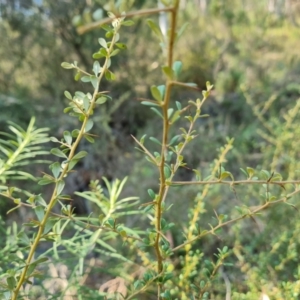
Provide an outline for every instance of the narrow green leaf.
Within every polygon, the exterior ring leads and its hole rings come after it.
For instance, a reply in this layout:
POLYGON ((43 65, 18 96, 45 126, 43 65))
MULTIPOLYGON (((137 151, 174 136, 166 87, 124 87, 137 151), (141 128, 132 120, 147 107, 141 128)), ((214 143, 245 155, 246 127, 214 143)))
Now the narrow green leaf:
POLYGON ((91 76, 83 76, 82 78, 81 76, 81 81, 84 82, 90 82, 91 80, 91 76))
POLYGON ((111 31, 112 29, 109 25, 105 24, 100 27, 106 31, 111 31))
POLYGON ((182 106, 180 102, 176 101, 175 104, 176 102, 176 106, 178 110, 181 110, 182 108, 182 106))
POLYGON ((100 59, 101 58, 106 56, 102 54, 104 53, 98 52, 97 52, 92 55, 93 59, 100 59))
POLYGON ((97 88, 98 84, 98 78, 95 76, 91 76, 91 80, 90 80, 95 90, 97 88))
POLYGON ((168 66, 162 66, 162 70, 167 77, 168 78, 171 80, 173 79, 174 73, 173 75, 173 70, 168 66))
POLYGON ((177 39, 179 39, 182 35, 186 29, 188 27, 189 23, 184 23, 179 30, 177 35, 177 39))
POLYGON ((161 106, 159 104, 152 102, 146 101, 142 101, 141 104, 147 106, 161 106))
POLYGON ((154 84, 152 87, 151 85, 151 93, 154 99, 160 102, 163 100, 163 99, 159 90, 154 84))
POLYGON ((114 49, 110 55, 110 57, 117 55, 120 51, 119 49, 115 49, 115 51, 114 49))
POLYGON ((99 74, 101 69, 100 65, 98 61, 95 61, 93 65, 93 71, 96 77, 97 75, 98 77, 98 73, 99 74))
POLYGON ((79 135, 79 131, 80 130, 76 129, 72 131, 72 137, 76 137, 75 138, 79 135))
POLYGON ((153 107, 149 108, 152 110, 159 116, 163 119, 163 115, 155 108, 153 107))
POLYGON ((252 178, 255 173, 254 169, 250 167, 247 167, 246 169, 250 179, 251 178, 252 178))
POLYGON ((16 279, 14 277, 10 276, 11 277, 7 277, 6 281, 9 289, 11 291, 13 291, 16 285, 16 279))
POLYGON ((164 168, 164 174, 166 178, 169 178, 171 176, 171 172, 169 167, 165 165, 164 168))
POLYGON ((124 26, 130 26, 134 25, 134 21, 130 20, 125 20, 127 21, 123 21, 122 24, 124 26))
POLYGON ((60 195, 64 188, 65 184, 66 183, 62 180, 61 180, 57 182, 57 196, 60 195))
POLYGON ((153 198, 153 201, 156 197, 156 196, 153 190, 152 189, 148 189, 148 193, 152 200, 153 198))
POLYGON ((172 115, 174 111, 174 109, 173 108, 169 108, 167 112, 168 118, 169 120, 172 115))
POLYGON ((89 119, 86 124, 84 131, 87 132, 92 129, 92 128, 94 124, 94 122, 90 119, 89 119))
POLYGON ((38 185, 47 185, 52 183, 56 181, 48 179, 46 178, 44 178, 38 181, 38 185))
POLYGON ((97 98, 96 103, 99 104, 105 104, 103 103, 107 102, 107 100, 108 98, 104 96, 100 96, 102 97, 97 98))
POLYGON ((20 231, 22 232, 19 232, 17 236, 20 241, 25 245, 30 245, 30 240, 26 233, 24 231, 20 231))
POLYGON ((170 140, 169 144, 170 146, 177 142, 178 142, 181 137, 181 135, 177 135, 175 136, 170 140))
POLYGON ((182 68, 182 62, 180 61, 175 61, 173 64, 173 69, 175 76, 175 77, 177 80, 181 72, 182 68))
POLYGON ((61 171, 61 166, 59 162, 56 162, 54 163, 49 166, 52 172, 54 177, 57 178, 58 178, 59 175, 61 171))
POLYGON ((108 48, 106 40, 102 38, 99 38, 98 41, 101 46, 105 48, 108 48))
POLYGON ((76 160, 73 159, 69 162, 68 167, 68 171, 72 170, 76 164, 77 164, 79 160, 74 159, 76 160))
POLYGON ((127 49, 127 48, 126 44, 122 43, 116 43, 115 45, 120 49, 125 49, 123 50, 127 49))
POLYGON ((84 135, 84 137, 88 142, 93 143, 95 142, 94 138, 92 138, 92 137, 88 135, 84 135))
POLYGON ((150 140, 157 144, 162 145, 160 141, 154 137, 149 137, 150 140))
POLYGON ((37 217, 40 222, 42 221, 45 213, 45 210, 43 206, 38 206, 34 208, 35 214, 36 212, 37 217))
POLYGON ((148 25, 155 34, 159 39, 162 43, 163 41, 163 35, 159 27, 153 20, 149 19, 147 19, 147 23, 148 25))
POLYGON ((165 94, 165 87, 166 89, 165 85, 161 85, 157 86, 157 87, 160 93, 162 100, 164 98, 165 94))
POLYGON ((65 69, 73 69, 74 68, 73 64, 67 63, 68 62, 63 62, 62 64, 61 62, 61 67, 63 67, 65 69))
POLYGON ((78 71, 74 77, 75 82, 76 81, 79 81, 81 77, 81 73, 78 71))
POLYGON ((57 148, 53 148, 52 150, 51 148, 51 152, 50 150, 51 154, 52 154, 59 157, 66 158, 67 158, 66 154, 61 151, 61 150, 57 148))
POLYGON ((66 91, 64 93, 65 97, 69 99, 70 100, 72 100, 72 94, 71 96, 70 92, 66 91))
POLYGON ((81 151, 77 153, 72 159, 73 160, 77 160, 86 156, 87 154, 87 152, 85 151, 81 151))
POLYGON ((67 144, 70 145, 72 144, 72 137, 70 132, 68 131, 64 131, 63 136, 64 134, 64 138, 67 144))

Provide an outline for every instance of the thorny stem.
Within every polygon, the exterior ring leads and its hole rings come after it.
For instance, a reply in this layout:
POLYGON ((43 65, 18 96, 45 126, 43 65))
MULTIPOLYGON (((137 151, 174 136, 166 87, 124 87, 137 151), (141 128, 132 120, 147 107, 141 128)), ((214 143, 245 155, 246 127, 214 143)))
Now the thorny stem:
POLYGON ((244 214, 239 217, 230 220, 223 223, 219 224, 210 230, 209 231, 205 231, 176 247, 172 249, 172 252, 178 251, 180 249, 186 246, 207 235, 211 234, 215 234, 215 233, 218 229, 228 225, 234 223, 247 217, 251 217, 256 214, 264 210, 270 206, 272 206, 281 203, 287 202, 287 198, 288 199, 297 194, 300 192, 300 189, 298 189, 293 192, 277 200, 273 201, 269 201, 262 205, 257 207, 252 210, 249 209, 249 213, 244 214))
MULTIPOLYGON (((159 165, 160 181, 160 186, 156 205, 155 214, 155 220, 156 236, 154 244, 155 251, 157 259, 157 271, 159 275, 163 270, 163 258, 161 253, 160 244, 161 234, 160 236, 161 229, 162 207, 162 203, 166 196, 168 188, 167 189, 165 174, 164 175, 165 159, 165 153, 167 149, 169 128, 168 111, 170 100, 171 95, 172 81, 169 79, 167 79, 166 86, 166 90, 162 107, 163 117, 163 131, 161 153, 161 160, 159 165)), ((171 23, 169 39, 168 47, 167 52, 167 63, 168 67, 172 68, 173 60, 173 51, 175 41, 176 29, 176 25, 179 2, 179 0, 176 0, 174 6, 170 9, 171 17, 171 23)), ((158 299, 161 299, 161 290, 162 286, 160 283, 158 286, 158 299)))
MULTIPOLYGON (((24 269, 23 269, 16 287, 13 292, 11 300, 16 300, 18 296, 20 290, 23 284, 26 280, 26 275, 35 253, 39 243, 43 235, 44 230, 45 226, 50 214, 53 207, 57 201, 57 195, 58 185, 63 179, 68 172, 68 164, 66 164, 56 182, 51 198, 47 207, 45 211, 44 217, 40 223, 38 231, 31 246, 26 262, 24 269)), ((74 156, 78 146, 85 133, 85 128, 91 114, 97 98, 97 95, 99 91, 100 83, 104 75, 108 65, 110 53, 112 52, 115 43, 116 35, 119 29, 120 24, 119 26, 115 28, 115 33, 112 39, 111 44, 108 50, 108 55, 105 60, 102 70, 98 78, 98 82, 93 94, 89 109, 85 115, 85 117, 78 135, 70 150, 68 157, 68 161, 71 161, 74 156)))
MULTIPOLYGON (((166 8, 146 9, 144 10, 134 11, 126 13, 126 18, 137 16, 139 16, 155 14, 162 12, 169 12, 173 10, 175 8, 169 7, 171 8, 167 7, 166 8)), ((94 29, 96 29, 100 27, 105 24, 107 24, 111 22, 111 19, 109 18, 105 18, 105 19, 82 26, 81 26, 77 28, 77 32, 80 34, 83 34, 94 29)), ((116 14, 116 18, 121 17, 123 16, 116 14)))
POLYGON ((219 184, 223 184, 233 186, 243 184, 260 184, 258 185, 267 184, 283 186, 287 184, 300 184, 300 180, 296 180, 278 181, 258 180, 242 180, 236 181, 216 180, 210 180, 206 181, 174 181, 170 183, 171 186, 184 185, 204 185, 206 184, 210 185, 219 184))

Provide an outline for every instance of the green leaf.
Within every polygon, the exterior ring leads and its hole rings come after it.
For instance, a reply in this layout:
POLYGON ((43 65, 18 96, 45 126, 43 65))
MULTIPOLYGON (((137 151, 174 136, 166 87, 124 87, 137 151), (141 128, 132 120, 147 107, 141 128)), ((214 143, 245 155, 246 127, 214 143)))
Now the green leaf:
POLYGON ((90 80, 95 90, 97 88, 98 84, 98 78, 95 76, 91 76, 91 80, 90 80))
POLYGON ((19 232, 17 236, 20 241, 25 245, 30 245, 30 240, 26 233, 24 231, 20 231, 22 232, 19 232))
POLYGON ((94 138, 92 138, 92 137, 88 135, 84 135, 84 137, 88 142, 93 143, 95 142, 94 138))
POLYGON ((164 172, 165 178, 169 178, 171 176, 171 172, 170 168, 166 165, 164 167, 164 172))
POLYGON ((220 180, 223 180, 227 178, 227 177, 231 177, 232 180, 234 180, 232 173, 227 171, 225 171, 221 173, 220 180))
POLYGON ((173 108, 169 108, 167 112, 168 118, 169 120, 172 115, 174 110, 173 108))
POLYGON ((82 78, 81 76, 81 81, 84 82, 90 82, 91 80, 91 76, 83 76, 82 78))
POLYGON ((250 179, 251 178, 252 178, 255 173, 254 169, 250 167, 247 167, 246 169, 250 179))
POLYGON ((147 106, 161 106, 158 104, 153 102, 147 101, 142 101, 141 104, 147 106))
POLYGON ((271 176, 271 175, 268 171, 264 170, 261 170, 260 173, 261 176, 264 180, 268 180, 271 176))
POLYGON ((188 27, 189 23, 184 23, 179 30, 177 35, 177 39, 179 39, 182 35, 186 29, 188 27))
POLYGON ((76 81, 80 81, 79 80, 81 77, 81 73, 78 71, 74 77, 75 82, 76 81))
POLYGON ((103 103, 107 102, 107 100, 108 98, 104 96, 100 96, 102 97, 97 98, 96 103, 99 104, 105 104, 103 103))
POLYGON ((52 154, 59 157, 66 158, 67 158, 66 154, 61 151, 61 150, 57 148, 53 148, 52 150, 51 148, 51 152, 50 150, 51 154, 52 154))
POLYGON ((175 136, 170 140, 169 145, 170 146, 177 142, 178 142, 181 137, 181 135, 177 135, 175 136))
POLYGON ((89 119, 86 124, 84 131, 87 132, 92 129, 92 128, 94 124, 94 122, 90 119, 89 119))
POLYGON ((149 108, 152 110, 159 116, 163 119, 163 115, 155 108, 153 107, 149 108))
POLYGON ((65 69, 73 69, 74 67, 74 65, 66 62, 62 62, 64 63, 61 63, 61 67, 63 67, 65 69))
POLYGON ((154 137, 149 137, 150 140, 159 145, 162 145, 160 141, 154 137))
POLYGON ((7 277, 6 281, 8 286, 8 289, 11 291, 13 291, 16 285, 16 280, 15 278, 11 276, 12 277, 7 277))
POLYGON ((34 208, 35 214, 36 212, 37 217, 40 222, 43 220, 45 214, 45 210, 43 206, 38 206, 34 208))
POLYGON ((44 229, 43 234, 47 234, 53 227, 56 224, 57 220, 50 218, 48 219, 47 219, 44 229))
POLYGON ((55 137, 50 137, 50 140, 53 142, 59 142, 59 140, 55 137))
POLYGON ((115 78, 115 74, 108 70, 107 71, 106 69, 105 74, 106 79, 110 81, 111 80, 115 80, 116 76, 115 78))
POLYGON ((157 87, 161 95, 162 100, 163 99, 165 94, 165 85, 161 85, 157 86, 157 87))
POLYGON ((72 131, 72 137, 76 137, 75 138, 79 135, 79 131, 80 130, 76 129, 72 131))
POLYGON ((163 99, 159 90, 158 87, 157 88, 154 84, 152 87, 151 85, 151 93, 154 99, 160 102, 163 100, 163 99))
POLYGON ((96 77, 97 75, 98 77, 98 73, 99 74, 101 70, 100 63, 97 61, 95 61, 93 65, 93 71, 96 77))
POLYGON ((87 154, 87 152, 85 151, 81 151, 77 153, 72 159, 73 160, 77 160, 86 156, 87 154))
POLYGON ((126 44, 122 43, 118 43, 114 44, 120 49, 124 49, 123 50, 127 49, 127 48, 126 44))
POLYGON ((122 22, 122 26, 131 26, 135 24, 132 20, 127 20, 122 22))
POLYGON ((76 160, 72 159, 68 164, 68 171, 72 170, 76 164, 77 164, 79 160, 76 160))
POLYGON ((70 100, 72 100, 72 94, 71 96, 70 92, 66 91, 64 93, 65 97, 69 99, 70 100))
POLYGON ((167 77, 168 78, 171 80, 173 79, 174 73, 173 75, 173 70, 168 66, 162 66, 162 70, 167 77))
POLYGON ((119 49, 115 49, 115 51, 114 49, 110 55, 110 57, 117 55, 120 51, 119 49))
POLYGON ((53 176, 57 179, 61 171, 61 166, 59 162, 56 162, 54 163, 49 166, 53 174, 53 176))
POLYGON ((180 102, 176 101, 175 104, 176 102, 176 106, 178 110, 181 110, 182 108, 182 106, 180 102))
POLYGON ((107 31, 109 32, 106 32, 105 36, 107 39, 111 39, 113 36, 114 35, 112 31, 107 31))
POLYGON ((177 80, 181 72, 182 68, 182 62, 180 61, 175 61, 173 64, 173 69, 175 76, 175 77, 177 80))
POLYGON ((52 183, 56 181, 46 178, 44 178, 38 181, 38 185, 47 185, 52 183))
POLYGON ((148 193, 152 200, 153 198, 153 201, 156 197, 156 196, 153 190, 152 189, 148 189, 148 193))
POLYGON ((61 180, 57 182, 57 196, 60 195, 64 188, 65 184, 66 183, 62 180, 61 180))
POLYGON ((101 52, 97 52, 92 55, 93 59, 99 59, 103 57, 104 57, 106 56, 101 53, 101 52))
POLYGON ((99 38, 98 41, 101 46, 105 48, 108 48, 106 40, 102 38, 99 38))
POLYGON ((67 144, 70 145, 72 144, 72 137, 70 132, 68 131, 64 131, 63 136, 64 134, 64 138, 67 144))
POLYGON ((156 23, 152 20, 151 19, 147 19, 147 23, 148 25, 155 34, 159 39, 162 43, 164 39, 163 36, 163 35, 160 29, 156 23))
POLYGON ((112 29, 109 25, 105 24, 100 27, 106 31, 111 31, 112 29))

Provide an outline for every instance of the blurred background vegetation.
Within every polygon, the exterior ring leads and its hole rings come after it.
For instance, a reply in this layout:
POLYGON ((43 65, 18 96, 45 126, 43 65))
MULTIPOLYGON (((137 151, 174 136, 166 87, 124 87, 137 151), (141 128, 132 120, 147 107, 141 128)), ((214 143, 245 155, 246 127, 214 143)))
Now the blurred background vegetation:
MULTIPOLYGON (((232 172, 236 179, 244 177, 239 168, 250 167, 280 172, 285 179, 298 179, 300 136, 299 122, 300 70, 300 2, 289 0, 182 0, 179 24, 189 23, 184 34, 176 46, 175 59, 183 62, 182 81, 195 82, 202 89, 207 79, 215 85, 213 95, 204 108, 210 117, 201 120, 198 125, 199 136, 185 153, 187 168, 181 170, 178 179, 191 180, 195 176, 191 169, 201 169, 202 175, 209 175, 211 164, 218 154, 218 149, 226 143, 226 137, 235 137, 234 148, 227 157, 226 169, 232 172)), ((98 29, 79 36, 75 27, 105 18, 108 11, 115 11, 114 1, 94 0, 59 1, 45 0, 0 0, 0 127, 2 132, 6 130, 8 121, 12 121, 25 127, 32 116, 36 116, 38 127, 50 127, 51 136, 61 137, 64 130, 74 129, 74 120, 61 112, 67 103, 63 93, 67 88, 72 94, 77 90, 87 91, 85 85, 74 81, 72 72, 67 72, 60 67, 61 62, 76 60, 82 68, 91 69, 92 63, 91 54, 98 50, 97 39, 104 32, 98 29)), ((146 163, 143 156, 134 150, 134 142, 130 135, 140 137, 144 134, 155 136, 161 127, 156 115, 140 104, 140 99, 151 98, 149 88, 153 84, 162 84, 160 65, 163 61, 163 56, 144 19, 135 17, 135 26, 123 28, 122 39, 129 48, 113 61, 113 69, 117 78, 113 83, 104 83, 103 90, 109 91, 113 99, 94 116, 94 132, 98 137, 93 145, 87 143, 80 146, 90 153, 69 180, 68 193, 87 190, 90 180, 106 176, 109 180, 130 176, 124 194, 138 196, 142 202, 148 202, 147 188, 157 188, 156 170, 146 163)), ((218 247, 226 245, 233 251, 228 259, 234 265, 226 270, 232 285, 234 299, 257 299, 263 291, 273 299, 296 299, 300 296, 299 231, 300 225, 299 212, 291 207, 280 206, 265 213, 255 221, 247 220, 226 229, 219 236, 205 239, 194 246, 211 258, 218 247)), ((258 188, 240 188, 234 193, 228 189, 217 187, 212 189, 204 201, 205 209, 199 222, 204 227, 212 221, 213 209, 221 213, 232 214, 236 205, 257 205, 260 201, 256 196, 259 192, 258 188)), ((200 188, 187 187, 173 192, 169 200, 174 206, 167 218, 177 224, 180 230, 172 232, 174 243, 181 240, 188 212, 200 188)), ((157 7, 157 1, 134 0, 121 2, 132 10, 157 7)), ((173 100, 185 102, 200 97, 201 93, 177 89, 173 96, 173 100)), ((93 208, 85 204, 84 200, 74 196, 78 214, 88 214, 93 208)), ((7 223, 12 220, 4 215, 9 205, 1 198, 0 209, 7 223)), ((31 167, 33 173, 40 174, 44 167, 31 167)), ((299 208, 299 196, 290 201, 299 208)), ((132 217, 127 221, 134 226, 138 218, 132 217)), ((223 293, 217 290, 212 290, 216 298, 223 293)))

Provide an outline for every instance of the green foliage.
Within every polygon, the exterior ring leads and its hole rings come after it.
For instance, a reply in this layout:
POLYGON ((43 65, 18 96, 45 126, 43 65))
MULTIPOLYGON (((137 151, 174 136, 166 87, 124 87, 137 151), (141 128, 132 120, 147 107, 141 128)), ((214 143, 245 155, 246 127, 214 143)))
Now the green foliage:
MULTIPOLYGON (((104 19, 102 7, 93 13, 86 11, 72 20, 81 32, 91 30, 102 25, 105 37, 99 37, 92 67, 84 68, 77 61, 61 63, 62 68, 70 70, 75 81, 81 81, 84 91, 64 91, 68 105, 62 110, 80 125, 75 129, 64 128, 58 136, 49 139, 58 146, 49 151, 55 158, 41 178, 22 170, 23 166, 36 164, 35 156, 47 154, 39 144, 49 141, 44 129, 35 129, 32 120, 26 131, 14 124, 9 128, 15 135, 5 133, 0 141, 2 154, 0 168, 1 196, 15 204, 14 209, 26 209, 30 216, 24 225, 0 225, 5 239, 1 240, 0 295, 7 299, 27 299, 77 297, 81 299, 222 299, 253 299, 261 296, 278 298, 295 299, 299 296, 299 272, 295 266, 299 246, 297 242, 298 224, 295 211, 300 182, 297 178, 297 124, 300 102, 294 102, 277 118, 276 109, 272 109, 276 96, 261 104, 253 100, 257 87, 252 88, 238 69, 239 64, 234 60, 235 49, 229 51, 224 61, 232 63, 230 73, 217 71, 217 88, 220 104, 227 93, 234 91, 243 83, 238 93, 243 94, 263 129, 259 131, 262 141, 264 160, 261 167, 245 167, 240 163, 234 166, 226 161, 234 150, 234 138, 223 137, 217 156, 213 152, 210 167, 189 163, 190 152, 200 142, 202 155, 210 147, 209 127, 206 123, 208 99, 214 92, 209 81, 194 80, 203 87, 202 93, 185 102, 176 93, 180 89, 198 90, 197 84, 187 81, 191 66, 174 59, 180 40, 188 35, 185 24, 178 31, 176 24, 179 20, 179 0, 161 2, 167 6, 163 11, 170 14, 170 27, 166 36, 154 20, 148 18, 147 23, 157 37, 165 59, 148 89, 149 99, 142 102, 155 124, 153 130, 139 138, 132 136, 139 152, 145 159, 138 168, 138 177, 133 183, 130 192, 138 195, 141 188, 145 195, 140 199, 126 196, 125 179, 110 181, 106 178, 90 181, 90 191, 76 191, 75 195, 86 200, 91 210, 89 216, 77 216, 67 189, 68 180, 88 156, 90 148, 81 149, 82 142, 95 143, 99 137, 90 132, 107 132, 112 141, 112 131, 107 128, 108 120, 97 123, 97 114, 104 116, 106 106, 112 99, 105 90, 124 75, 115 68, 124 49, 129 49, 129 57, 134 56, 129 46, 120 41, 120 29, 135 24, 126 18, 122 8, 133 6, 133 2, 119 1, 116 6, 111 0, 108 18, 104 19), (36 178, 44 193, 37 195, 25 190, 26 200, 14 196, 20 190, 7 184, 10 179, 36 178), (180 172, 188 170, 194 177, 181 181, 180 172), (293 138, 292 148, 286 158, 282 151, 290 146, 293 138), (263 234, 257 235, 255 228, 261 230, 263 234)), ((248 26, 252 18, 245 20, 239 10, 231 10, 212 0, 209 11, 231 28, 234 20, 248 26)), ((163 12, 159 9, 149 10, 128 12, 129 17, 163 12)), ((229 34, 230 41, 236 37, 234 28, 229 34)), ((118 101, 109 112, 118 107, 118 101)))

